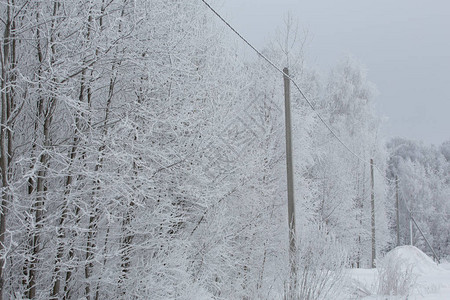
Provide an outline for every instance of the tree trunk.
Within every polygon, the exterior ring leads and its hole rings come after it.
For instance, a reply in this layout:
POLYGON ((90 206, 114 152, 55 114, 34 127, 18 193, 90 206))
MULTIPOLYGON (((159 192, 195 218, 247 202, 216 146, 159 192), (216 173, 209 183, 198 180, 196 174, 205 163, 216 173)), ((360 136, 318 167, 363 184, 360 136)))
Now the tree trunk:
MULTIPOLYGON (((100 189, 100 183, 98 179, 94 183, 94 187, 92 193, 92 199, 91 203, 92 213, 89 218, 87 239, 86 244, 85 268, 84 273, 86 281, 85 294, 86 299, 90 300, 91 288, 91 284, 89 280, 93 266, 93 262, 92 261, 94 257, 95 239, 97 235, 97 222, 99 219, 99 213, 98 208, 94 202, 94 198, 100 189)), ((107 127, 114 91, 116 79, 115 75, 116 63, 112 67, 112 76, 110 80, 109 87, 108 96, 106 104, 105 117, 103 122, 102 139, 104 143, 98 150, 99 156, 96 165, 94 169, 94 173, 98 173, 102 167, 103 161, 103 152, 105 148, 106 138, 108 131, 107 127)))
POLYGON ((3 272, 5 264, 4 258, 6 227, 7 229, 6 219, 8 215, 9 204, 12 197, 10 187, 11 172, 10 168, 13 154, 12 146, 13 140, 11 126, 12 111, 14 107, 14 77, 11 73, 15 67, 16 54, 15 51, 15 23, 12 10, 14 4, 14 0, 7 0, 6 20, 4 21, 5 27, 3 35, 3 43, 0 47, 1 71, 1 98, 0 149, 1 189, 0 240, 0 300, 2 300, 3 296, 5 280, 3 272))

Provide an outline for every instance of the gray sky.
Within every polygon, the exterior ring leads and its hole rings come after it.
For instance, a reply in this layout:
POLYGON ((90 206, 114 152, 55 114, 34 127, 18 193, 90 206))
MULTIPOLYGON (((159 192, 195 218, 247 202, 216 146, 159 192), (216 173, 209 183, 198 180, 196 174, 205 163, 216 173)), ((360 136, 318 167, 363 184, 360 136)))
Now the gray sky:
POLYGON ((376 101, 379 113, 388 118, 385 128, 385 136, 400 136, 420 140, 429 143, 439 144, 446 140, 450 140, 450 1, 446 0, 421 1, 413 0, 315 0, 223 0, 223 5, 211 2, 238 30, 258 47, 261 48, 274 37, 277 27, 282 27, 285 16, 289 13, 299 23, 300 31, 306 30, 308 34, 308 42, 305 49, 308 65, 317 66, 325 73, 342 58, 350 54, 359 60, 367 67, 369 80, 375 83, 379 91, 376 101))

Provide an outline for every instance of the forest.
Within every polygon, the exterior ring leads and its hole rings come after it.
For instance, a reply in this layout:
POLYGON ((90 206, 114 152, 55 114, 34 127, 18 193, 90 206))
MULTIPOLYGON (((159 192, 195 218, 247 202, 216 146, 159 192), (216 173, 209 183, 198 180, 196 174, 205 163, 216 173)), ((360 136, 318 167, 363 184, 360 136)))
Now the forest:
MULTIPOLYGON (((0 228, 0 299, 277 299, 285 290, 289 275, 283 77, 257 56, 242 57, 231 34, 199 0, 5 0, 0 2, 1 116, 0 141, 1 195, 0 228)), ((278 66, 289 67, 290 74, 316 109, 312 110, 298 91, 292 88, 292 113, 297 252, 300 286, 317 299, 325 299, 337 289, 343 268, 370 268, 372 261, 371 192, 375 196, 376 252, 378 257, 397 246, 412 243, 426 253, 431 253, 417 227, 409 228, 411 214, 440 258, 450 257, 450 141, 434 147, 402 138, 387 140, 381 135, 382 117, 376 114, 374 101, 377 91, 361 62, 346 56, 325 75, 305 62, 301 45, 293 43, 288 28, 279 41, 268 45, 262 53, 278 66), (318 116, 331 126, 341 141, 334 137, 318 116), (377 167, 371 182, 371 158, 377 167), (397 211, 399 216, 399 231, 397 240, 397 211), (397 210, 396 195, 400 198, 397 210)))

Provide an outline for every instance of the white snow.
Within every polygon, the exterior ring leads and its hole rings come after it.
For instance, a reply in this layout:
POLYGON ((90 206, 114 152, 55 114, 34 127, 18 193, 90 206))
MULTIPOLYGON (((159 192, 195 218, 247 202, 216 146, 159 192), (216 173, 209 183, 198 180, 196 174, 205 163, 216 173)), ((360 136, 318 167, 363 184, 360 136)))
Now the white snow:
POLYGON ((408 265, 413 266, 414 272, 417 274, 427 274, 434 271, 441 270, 437 263, 434 262, 433 259, 428 256, 416 247, 407 245, 408 246, 401 246, 394 249, 385 255, 385 259, 399 259, 404 261, 408 265))
POLYGON ((402 246, 394 249, 385 255, 383 261, 391 262, 401 262, 401 264, 392 267, 397 268, 399 265, 400 274, 404 275, 408 269, 414 279, 412 287, 407 295, 380 295, 378 291, 378 269, 353 269, 349 270, 350 283, 348 288, 349 294, 346 295, 347 299, 362 299, 366 300, 377 299, 398 300, 403 299, 446 300, 450 300, 450 262, 436 263, 428 256, 416 247, 410 246, 402 246))

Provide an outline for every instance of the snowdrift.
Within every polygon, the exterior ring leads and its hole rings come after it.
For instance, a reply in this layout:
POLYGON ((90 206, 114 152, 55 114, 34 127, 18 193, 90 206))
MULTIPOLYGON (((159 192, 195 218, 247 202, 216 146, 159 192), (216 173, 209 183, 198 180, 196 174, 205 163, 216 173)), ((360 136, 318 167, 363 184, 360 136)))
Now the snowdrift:
POLYGON ((348 288, 348 293, 340 300, 355 299, 373 300, 378 299, 390 299, 394 300, 407 299, 436 300, 450 299, 450 263, 445 262, 439 265, 433 261, 430 257, 414 246, 400 246, 387 253, 384 257, 377 261, 377 269, 349 269, 350 281, 348 288))
POLYGON ((404 265, 413 267, 413 272, 421 274, 427 274, 431 272, 437 271, 441 269, 438 264, 433 261, 433 259, 428 256, 419 249, 413 246, 406 245, 408 246, 399 246, 387 253, 384 259, 388 261, 395 261, 400 260, 404 265))

